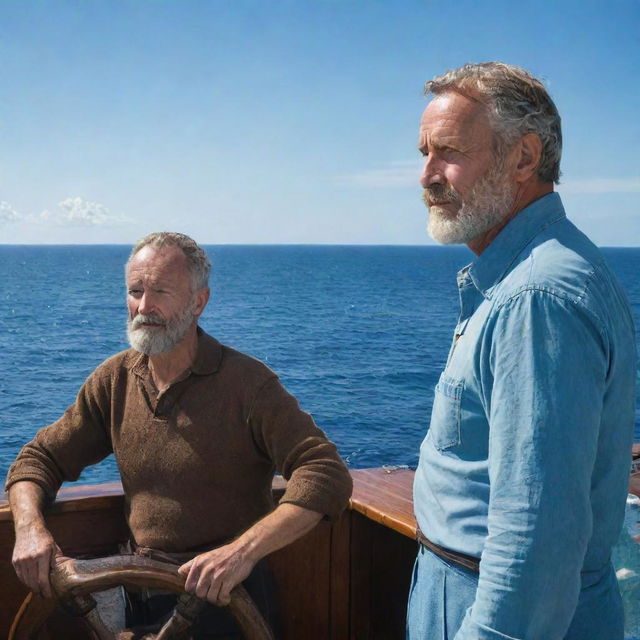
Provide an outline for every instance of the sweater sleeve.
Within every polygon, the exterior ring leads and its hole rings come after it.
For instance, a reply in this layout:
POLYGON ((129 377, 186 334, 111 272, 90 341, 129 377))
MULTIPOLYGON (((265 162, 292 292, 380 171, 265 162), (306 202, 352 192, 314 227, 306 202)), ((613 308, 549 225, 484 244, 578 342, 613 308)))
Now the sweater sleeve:
POLYGON ((281 384, 276 376, 267 380, 258 391, 249 416, 249 421, 256 443, 272 461, 275 467, 288 481, 287 489, 280 502, 295 504, 323 514, 333 520, 346 508, 352 490, 352 479, 335 446, 316 425, 310 415, 300 409, 297 401, 281 384))
POLYGON ((63 481, 75 481, 85 467, 100 461, 113 452, 108 428, 110 407, 108 385, 97 369, 85 382, 78 393, 76 400, 55 423, 41 429, 32 441, 25 445, 8 471, 5 488, 6 492, 16 482, 27 480, 36 483, 42 488, 49 499, 54 498, 63 481))

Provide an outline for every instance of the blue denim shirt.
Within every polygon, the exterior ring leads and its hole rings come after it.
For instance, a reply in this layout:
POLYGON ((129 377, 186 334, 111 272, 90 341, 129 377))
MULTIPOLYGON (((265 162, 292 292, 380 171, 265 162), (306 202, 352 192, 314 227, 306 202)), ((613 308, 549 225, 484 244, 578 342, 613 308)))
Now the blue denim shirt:
POLYGON ((610 552, 621 530, 627 492, 635 408, 636 355, 633 322, 627 299, 597 248, 566 218, 559 196, 554 192, 534 202, 515 216, 480 256, 457 275, 461 309, 446 367, 437 385, 429 429, 421 447, 414 487, 415 512, 420 527, 427 537, 445 547, 482 558, 476 598, 455 640, 519 638, 549 640, 564 638, 578 608, 581 616, 598 616, 597 597, 590 605, 588 599, 607 581, 606 589, 617 589, 610 565, 610 552))

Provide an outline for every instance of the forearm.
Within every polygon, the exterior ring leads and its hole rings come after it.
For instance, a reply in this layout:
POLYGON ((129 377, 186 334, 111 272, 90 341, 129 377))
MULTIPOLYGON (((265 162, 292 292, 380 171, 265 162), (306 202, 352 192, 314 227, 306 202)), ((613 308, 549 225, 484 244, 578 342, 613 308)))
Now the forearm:
POLYGON ((16 535, 21 531, 32 528, 46 527, 43 511, 46 499, 44 490, 36 483, 29 481, 19 481, 12 485, 9 491, 9 502, 13 517, 16 535))
POLYGON ((322 514, 293 504, 286 503, 280 505, 272 512, 252 526, 235 541, 238 548, 244 550, 251 559, 256 563, 264 557, 275 551, 288 545, 315 527, 322 518, 322 514))
POLYGON ((12 485, 9 491, 9 501, 14 519, 15 529, 15 545, 12 558, 12 562, 18 577, 23 583, 33 591, 47 597, 51 597, 51 589, 49 581, 49 570, 58 549, 53 538, 47 528, 43 512, 46 498, 44 490, 35 483, 27 481, 20 481, 12 485))
POLYGON ((227 605, 230 600, 230 593, 233 588, 247 578, 257 563, 267 555, 289 544, 312 529, 323 518, 321 514, 293 504, 286 503, 280 505, 277 509, 256 523, 231 543, 200 555, 178 569, 186 578, 185 589, 201 598, 222 606, 227 605))

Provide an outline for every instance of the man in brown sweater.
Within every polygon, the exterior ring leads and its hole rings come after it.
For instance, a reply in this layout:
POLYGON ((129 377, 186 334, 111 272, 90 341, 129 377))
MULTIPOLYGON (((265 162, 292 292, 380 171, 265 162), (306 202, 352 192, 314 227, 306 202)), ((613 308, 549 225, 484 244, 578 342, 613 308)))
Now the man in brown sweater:
POLYGON ((293 541, 314 527, 323 516, 335 519, 346 506, 351 491, 351 477, 333 445, 265 365, 222 344, 202 331, 196 324, 209 299, 208 279, 210 264, 204 251, 189 237, 173 233, 153 233, 135 246, 126 268, 129 349, 106 360, 86 379, 75 402, 56 423, 44 428, 22 450, 8 473, 6 486, 15 521, 16 539, 13 561, 18 577, 34 592, 50 596, 48 572, 58 550, 42 516, 45 504, 54 497, 62 482, 77 479, 83 468, 114 452, 120 470, 132 545, 174 553, 216 548, 199 554, 181 567, 187 590, 217 605, 228 604, 231 589, 249 576, 259 559, 293 541), (284 495, 274 510, 270 484, 276 470, 289 481, 284 495))

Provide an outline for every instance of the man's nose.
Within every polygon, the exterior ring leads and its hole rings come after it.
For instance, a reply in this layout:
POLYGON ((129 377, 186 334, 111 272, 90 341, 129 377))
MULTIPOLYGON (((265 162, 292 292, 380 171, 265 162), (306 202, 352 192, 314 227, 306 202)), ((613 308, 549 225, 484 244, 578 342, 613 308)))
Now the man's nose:
POLYGON ((444 180, 439 166, 433 154, 426 156, 420 178, 420 184, 424 190, 431 185, 436 183, 443 184, 444 180))
POLYGON ((138 301, 138 305, 137 312, 144 315, 151 313, 154 309, 153 295, 148 292, 144 292, 141 296, 138 301))

